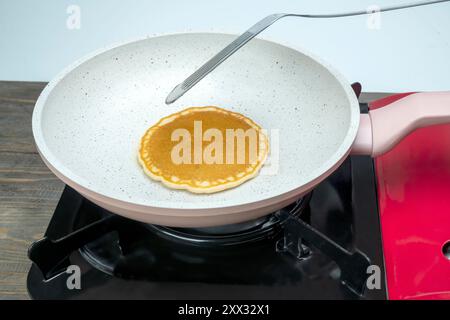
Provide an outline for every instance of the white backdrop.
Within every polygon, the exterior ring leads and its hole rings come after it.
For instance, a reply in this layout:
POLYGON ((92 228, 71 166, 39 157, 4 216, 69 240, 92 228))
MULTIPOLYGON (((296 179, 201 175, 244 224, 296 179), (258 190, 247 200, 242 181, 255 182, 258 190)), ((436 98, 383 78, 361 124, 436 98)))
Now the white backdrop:
MULTIPOLYGON (((415 1, 355 0, 340 1, 332 0, 311 1, 293 0, 254 0, 250 1, 236 0, 167 0, 161 1, 127 0, 48 0, 44 1, 22 0, 0 0, 0 80, 48 81, 67 64, 93 50, 109 44, 140 36, 185 31, 210 31, 239 33, 267 14, 281 12, 328 13, 366 8, 374 4, 381 6, 415 1)), ((307 48, 331 63, 344 74, 349 81, 361 81, 366 91, 445 90, 450 90, 450 2, 402 11, 382 13, 380 21, 368 20, 367 16, 322 20, 287 18, 278 22, 263 33, 261 37, 307 48)))

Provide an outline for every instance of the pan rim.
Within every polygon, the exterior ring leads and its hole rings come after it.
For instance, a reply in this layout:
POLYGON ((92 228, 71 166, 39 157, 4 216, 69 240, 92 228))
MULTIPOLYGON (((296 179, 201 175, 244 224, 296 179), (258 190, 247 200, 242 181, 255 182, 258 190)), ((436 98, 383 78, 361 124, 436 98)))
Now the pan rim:
POLYGON ((258 37, 257 39, 269 42, 299 52, 327 69, 342 87, 350 104, 350 122, 345 136, 340 145, 332 155, 319 167, 308 175, 308 182, 294 189, 250 202, 236 203, 228 206, 214 204, 205 206, 208 202, 197 203, 191 202, 183 202, 179 207, 169 206, 163 201, 157 201, 153 200, 151 205, 143 203, 132 202, 114 197, 94 188, 83 178, 76 174, 60 162, 47 145, 41 128, 42 122, 42 112, 49 96, 54 88, 71 72, 84 63, 97 56, 108 51, 122 46, 149 39, 161 37, 180 35, 198 35, 239 36, 232 33, 206 32, 174 32, 156 34, 122 41, 97 49, 78 59, 64 68, 48 83, 36 101, 32 117, 32 131, 36 146, 41 157, 52 172, 65 183, 76 189, 81 189, 100 201, 113 204, 123 209, 132 208, 142 211, 154 212, 160 210, 165 211, 164 215, 171 214, 186 217, 186 212, 208 214, 219 209, 222 214, 244 211, 248 208, 257 208, 275 204, 296 193, 300 194, 310 189, 331 174, 334 170, 348 155, 356 136, 359 125, 360 116, 358 100, 354 94, 348 81, 329 63, 304 48, 290 44, 285 41, 275 41, 269 37, 258 37))

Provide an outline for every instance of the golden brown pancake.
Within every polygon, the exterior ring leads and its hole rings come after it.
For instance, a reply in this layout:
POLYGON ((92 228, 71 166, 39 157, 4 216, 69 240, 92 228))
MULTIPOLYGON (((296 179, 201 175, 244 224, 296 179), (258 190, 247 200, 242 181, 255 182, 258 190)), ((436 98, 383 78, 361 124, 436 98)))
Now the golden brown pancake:
POLYGON ((139 160, 146 174, 153 179, 160 181, 169 188, 184 189, 196 193, 212 193, 235 187, 256 176, 267 157, 269 146, 267 137, 256 123, 243 115, 212 106, 206 107, 195 107, 189 108, 163 118, 153 126, 148 129, 141 140, 139 151, 139 160))

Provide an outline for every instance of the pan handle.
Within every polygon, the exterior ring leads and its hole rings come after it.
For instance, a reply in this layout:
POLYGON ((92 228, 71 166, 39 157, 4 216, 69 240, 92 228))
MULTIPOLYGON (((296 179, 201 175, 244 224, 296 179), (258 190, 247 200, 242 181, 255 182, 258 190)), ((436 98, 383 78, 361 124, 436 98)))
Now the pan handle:
POLYGON ((351 153, 357 155, 370 155, 374 157, 384 154, 390 150, 407 135, 419 128, 439 124, 450 123, 450 92, 430 92, 426 93, 417 93, 409 95, 382 108, 369 111, 369 114, 361 114, 360 125, 356 138, 352 147, 351 153))

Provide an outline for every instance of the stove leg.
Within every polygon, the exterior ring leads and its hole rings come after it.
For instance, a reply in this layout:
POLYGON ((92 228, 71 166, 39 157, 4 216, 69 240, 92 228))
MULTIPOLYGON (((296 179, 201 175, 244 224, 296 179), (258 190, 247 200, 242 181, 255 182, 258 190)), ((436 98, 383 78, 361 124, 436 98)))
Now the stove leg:
POLYGON ((116 227, 119 217, 114 215, 94 222, 75 231, 70 234, 59 239, 52 239, 46 236, 43 238, 33 243, 28 250, 28 256, 38 267, 46 280, 52 278, 65 271, 70 263, 68 258, 71 253, 76 250, 107 233, 114 231, 116 227))
MULTIPOLYGON (((308 244, 315 247, 324 254, 331 258, 339 267, 341 271, 341 281, 351 290, 355 293, 361 296, 364 292, 366 287, 366 282, 368 277, 367 270, 371 263, 368 257, 357 249, 352 252, 347 250, 323 234, 301 219, 290 214, 286 219, 284 225, 286 236, 282 239, 285 249, 297 256, 301 256, 302 251, 304 253, 303 245, 300 239, 306 240, 308 244), (297 249, 294 253, 291 248, 293 243, 297 244, 297 249)), ((277 250, 282 245, 277 243, 277 250)), ((286 215, 289 213, 281 212, 280 214, 286 215)))

